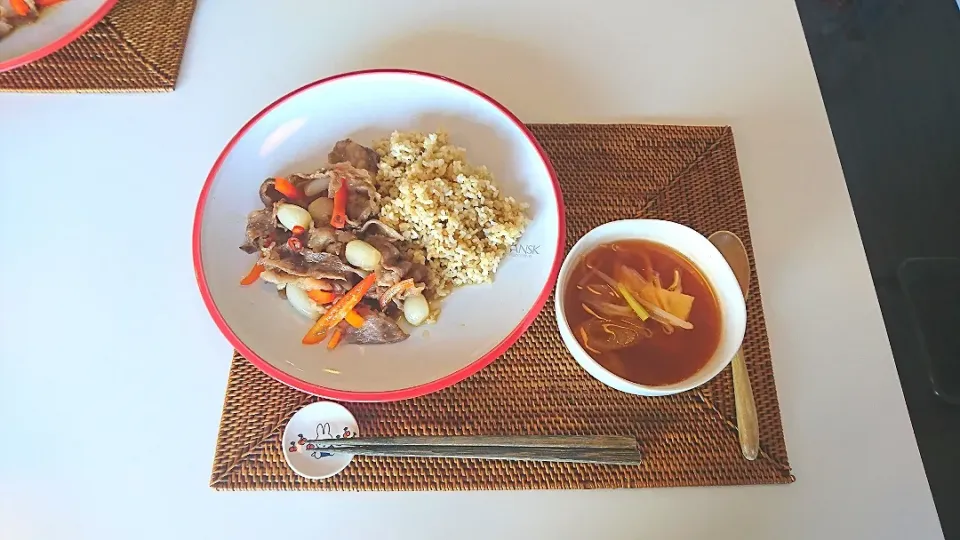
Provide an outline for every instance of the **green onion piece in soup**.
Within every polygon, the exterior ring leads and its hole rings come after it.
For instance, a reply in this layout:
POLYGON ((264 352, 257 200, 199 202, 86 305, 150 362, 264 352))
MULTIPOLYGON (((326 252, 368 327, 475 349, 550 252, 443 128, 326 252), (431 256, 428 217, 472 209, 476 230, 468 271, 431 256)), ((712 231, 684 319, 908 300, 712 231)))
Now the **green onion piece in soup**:
POLYGON ((650 316, 648 312, 644 308, 633 296, 629 291, 622 283, 617 283, 617 289, 630 307, 642 321, 646 321, 650 316))

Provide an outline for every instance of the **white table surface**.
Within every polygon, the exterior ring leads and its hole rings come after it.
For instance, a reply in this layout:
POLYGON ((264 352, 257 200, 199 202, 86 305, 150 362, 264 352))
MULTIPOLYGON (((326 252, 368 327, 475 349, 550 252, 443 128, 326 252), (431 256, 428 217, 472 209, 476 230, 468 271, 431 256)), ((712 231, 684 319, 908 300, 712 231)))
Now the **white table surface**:
POLYGON ((910 425, 856 224, 793 0, 638 0, 573 2, 567 9, 545 0, 278 2, 201 2, 193 22, 178 88, 168 95, 0 95, 0 228, 7 235, 0 287, 0 533, 3 539, 260 538, 343 532, 338 538, 615 538, 941 538, 941 532, 910 425), (225 142, 261 107, 295 87, 335 72, 372 67, 407 67, 439 72, 484 89, 528 122, 672 122, 734 126, 789 453, 798 481, 785 486, 543 492, 399 493, 218 493, 207 487, 231 349, 212 323, 197 292, 191 260, 190 235, 195 201, 206 174, 225 142))

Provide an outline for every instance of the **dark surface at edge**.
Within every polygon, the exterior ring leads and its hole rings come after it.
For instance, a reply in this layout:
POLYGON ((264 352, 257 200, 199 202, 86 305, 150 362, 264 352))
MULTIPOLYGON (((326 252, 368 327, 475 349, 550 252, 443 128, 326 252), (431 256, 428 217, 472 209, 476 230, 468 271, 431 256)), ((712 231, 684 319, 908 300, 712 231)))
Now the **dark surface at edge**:
POLYGON ((955 0, 796 0, 867 256, 916 438, 944 533, 947 539, 960 539, 960 408, 943 402, 933 394, 920 341, 910 322, 906 302, 895 272, 902 260, 912 257, 960 256, 960 8, 955 0))

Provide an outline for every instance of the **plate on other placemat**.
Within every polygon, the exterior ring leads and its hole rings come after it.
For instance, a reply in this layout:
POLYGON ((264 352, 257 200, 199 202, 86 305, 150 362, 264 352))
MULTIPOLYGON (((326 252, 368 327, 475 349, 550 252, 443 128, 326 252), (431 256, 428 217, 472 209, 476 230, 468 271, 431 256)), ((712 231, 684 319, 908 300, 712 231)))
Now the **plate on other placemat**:
POLYGON ((29 63, 53 53, 69 44, 100 21, 111 10, 118 0, 65 0, 59 3, 43 9, 36 21, 16 27, 10 34, 0 40, 0 73, 29 63))

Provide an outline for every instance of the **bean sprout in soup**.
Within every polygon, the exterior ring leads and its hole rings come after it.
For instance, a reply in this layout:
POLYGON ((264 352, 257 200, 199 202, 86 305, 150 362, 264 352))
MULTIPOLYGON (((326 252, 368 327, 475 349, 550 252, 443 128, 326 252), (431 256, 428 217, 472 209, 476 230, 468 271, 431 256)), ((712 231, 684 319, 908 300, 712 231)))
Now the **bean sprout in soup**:
POLYGON ((583 257, 574 268, 564 292, 565 315, 575 337, 592 358, 619 377, 640 384, 657 386, 678 383, 692 376, 707 363, 719 345, 721 318, 717 299, 700 270, 682 255, 664 245, 652 242, 630 240, 601 245, 583 257))

